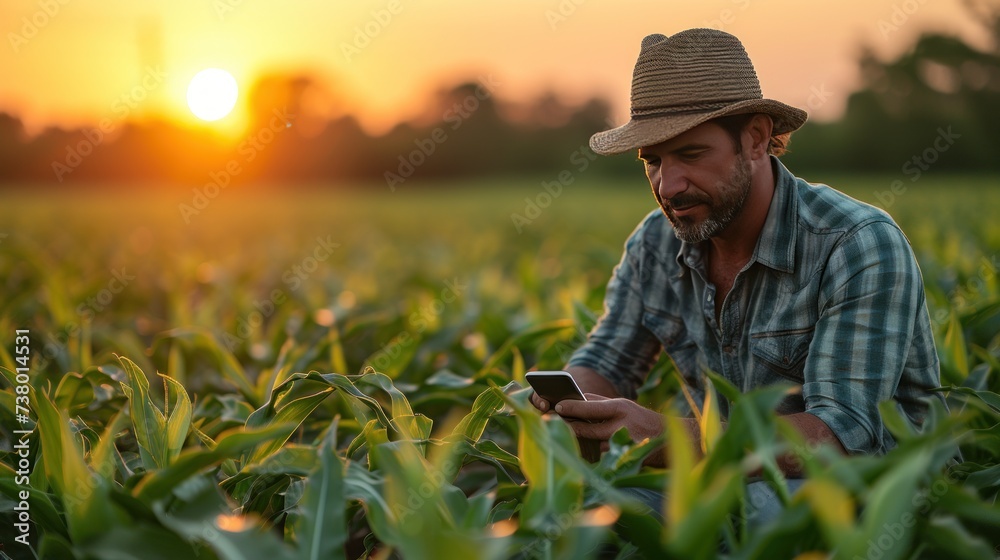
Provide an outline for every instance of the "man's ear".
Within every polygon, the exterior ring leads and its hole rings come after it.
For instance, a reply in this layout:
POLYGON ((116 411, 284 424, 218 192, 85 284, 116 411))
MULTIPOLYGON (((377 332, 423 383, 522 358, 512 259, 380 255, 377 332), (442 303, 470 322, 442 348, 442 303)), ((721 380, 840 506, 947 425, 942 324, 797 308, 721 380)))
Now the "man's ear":
POLYGON ((749 154, 752 159, 757 159, 767 156, 767 152, 773 128, 773 121, 769 114, 755 114, 744 130, 745 134, 744 141, 749 134, 750 145, 749 148, 749 154))

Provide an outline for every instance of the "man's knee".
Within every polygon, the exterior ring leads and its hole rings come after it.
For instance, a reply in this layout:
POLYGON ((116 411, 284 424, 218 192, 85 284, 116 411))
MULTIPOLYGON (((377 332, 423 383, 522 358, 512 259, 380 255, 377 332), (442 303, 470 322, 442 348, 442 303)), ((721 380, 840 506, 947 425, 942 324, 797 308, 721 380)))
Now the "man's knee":
MULTIPOLYGON (((766 481, 758 481, 747 484, 746 492, 747 526, 752 529, 763 525, 776 518, 784 508, 781 499, 770 483, 766 481)), ((786 479, 787 487, 790 494, 795 494, 806 479, 786 479)))

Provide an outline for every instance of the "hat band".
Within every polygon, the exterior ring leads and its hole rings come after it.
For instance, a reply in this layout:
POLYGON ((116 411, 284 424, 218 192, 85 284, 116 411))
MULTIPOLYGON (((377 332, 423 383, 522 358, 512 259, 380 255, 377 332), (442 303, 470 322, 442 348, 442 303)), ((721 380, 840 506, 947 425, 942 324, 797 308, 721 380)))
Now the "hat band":
POLYGON ((664 107, 641 110, 632 109, 630 114, 631 118, 638 120, 667 116, 681 115, 713 111, 719 109, 738 103, 753 100, 751 99, 735 99, 710 104, 690 105, 679 106, 683 108, 664 107))

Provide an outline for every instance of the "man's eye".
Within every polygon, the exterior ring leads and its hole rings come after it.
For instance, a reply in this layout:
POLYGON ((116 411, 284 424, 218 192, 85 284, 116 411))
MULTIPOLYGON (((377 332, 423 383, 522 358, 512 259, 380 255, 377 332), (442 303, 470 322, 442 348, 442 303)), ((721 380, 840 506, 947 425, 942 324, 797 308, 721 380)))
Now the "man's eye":
POLYGON ((699 158, 702 152, 687 152, 679 154, 680 158, 685 161, 693 161, 699 158))
POLYGON ((658 165, 661 161, 657 158, 645 158, 647 159, 643 159, 645 166, 650 167, 658 165))

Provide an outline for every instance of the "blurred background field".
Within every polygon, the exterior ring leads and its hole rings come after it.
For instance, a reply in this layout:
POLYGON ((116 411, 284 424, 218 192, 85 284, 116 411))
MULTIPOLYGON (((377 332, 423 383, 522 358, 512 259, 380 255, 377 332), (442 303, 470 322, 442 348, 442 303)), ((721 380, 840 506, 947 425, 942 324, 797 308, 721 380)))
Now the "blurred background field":
MULTIPOLYGON (((331 194, 310 190, 278 196, 273 188, 245 193, 224 190, 187 223, 177 206, 191 202, 182 194, 144 193, 141 187, 121 193, 64 192, 56 198, 23 192, 7 198, 2 211, 3 253, 0 262, 5 294, 3 320, 11 327, 31 327, 46 337, 46 350, 55 360, 46 373, 57 377, 66 367, 66 334, 87 321, 100 351, 111 354, 120 335, 144 351, 158 333, 180 327, 203 327, 222 339, 233 336, 233 351, 253 363, 273 361, 277 348, 269 343, 286 324, 313 321, 351 331, 359 323, 372 329, 345 348, 349 373, 354 373, 395 334, 449 325, 473 352, 490 354, 511 333, 534 324, 572 317, 574 301, 598 313, 604 288, 629 233, 656 206, 637 162, 633 179, 573 182, 552 198, 539 181, 525 178, 444 184, 389 193, 375 188, 359 188, 331 194), (453 302, 429 308, 451 284, 462 287, 453 302), (115 277, 131 278, 114 294, 115 277)), ((925 276, 932 318, 942 330, 952 306, 966 308, 997 294, 1000 230, 995 213, 1000 197, 991 177, 927 176, 904 191, 892 192, 893 176, 817 176, 857 198, 887 208, 910 239, 925 276)))

